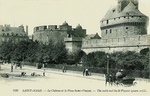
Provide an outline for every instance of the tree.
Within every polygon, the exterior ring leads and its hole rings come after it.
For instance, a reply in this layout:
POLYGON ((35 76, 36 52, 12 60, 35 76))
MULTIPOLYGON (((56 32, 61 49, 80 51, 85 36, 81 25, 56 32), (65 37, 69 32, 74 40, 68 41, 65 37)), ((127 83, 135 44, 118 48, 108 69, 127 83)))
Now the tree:
POLYGON ((0 49, 0 53, 2 58, 6 63, 6 61, 10 62, 13 52, 13 51, 15 48, 16 47, 15 44, 10 41, 6 42, 3 42, 0 49))

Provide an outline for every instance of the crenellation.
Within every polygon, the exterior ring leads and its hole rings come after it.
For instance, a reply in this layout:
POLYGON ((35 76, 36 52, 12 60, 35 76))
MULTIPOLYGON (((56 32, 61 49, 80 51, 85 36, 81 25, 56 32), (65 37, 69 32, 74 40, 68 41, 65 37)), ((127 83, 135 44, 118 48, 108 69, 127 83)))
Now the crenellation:
POLYGON ((91 40, 93 39, 89 40, 84 39, 83 42, 85 43, 82 44, 82 48, 86 48, 87 46, 87 48, 92 47, 99 47, 114 46, 132 46, 143 45, 147 45, 148 39, 147 41, 148 36, 146 35, 136 35, 138 36, 125 37, 121 38, 123 37, 117 38, 113 38, 105 39, 95 40, 97 39, 91 40))

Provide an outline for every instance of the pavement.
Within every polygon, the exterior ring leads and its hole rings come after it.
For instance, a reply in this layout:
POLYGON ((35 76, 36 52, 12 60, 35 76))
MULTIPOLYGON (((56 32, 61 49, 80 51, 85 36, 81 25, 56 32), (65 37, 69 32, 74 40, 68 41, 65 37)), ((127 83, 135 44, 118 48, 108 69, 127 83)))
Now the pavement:
POLYGON ((92 72, 91 76, 83 76, 83 73, 79 71, 74 71, 68 70, 64 73, 63 74, 62 70, 58 69, 46 68, 38 69, 36 67, 32 66, 25 65, 24 68, 23 66, 21 70, 18 66, 17 69, 13 68, 13 72, 10 72, 11 67, 10 64, 3 64, 5 65, 1 65, 1 69, 0 74, 4 74, 5 73, 9 74, 9 76, 16 76, 21 75, 21 72, 26 72, 26 76, 27 74, 28 76, 32 74, 30 73, 36 72, 36 74, 38 74, 43 75, 44 69, 45 69, 45 75, 49 73, 57 74, 61 75, 65 75, 77 77, 91 79, 104 81, 105 79, 104 75, 103 74, 93 73, 92 72))
MULTIPOLYGON (((5 65, 1 65, 1 69, 0 74, 7 73, 12 76, 16 76, 17 74, 17 76, 21 74, 21 72, 26 72, 26 75, 31 75, 31 73, 36 72, 36 74, 38 74, 43 75, 44 69, 45 69, 45 75, 49 73, 57 74, 61 75, 65 75, 77 77, 91 79, 104 81, 105 79, 105 78, 104 74, 96 73, 91 73, 91 76, 83 76, 83 72, 77 71, 75 71, 67 70, 64 74, 61 69, 46 68, 42 69, 44 68, 40 69, 38 69, 34 66, 25 65, 24 68, 23 66, 21 70, 19 67, 17 69, 13 68, 13 72, 10 72, 10 64, 3 64, 5 65)), ((135 78, 135 81, 141 81, 150 82, 150 79, 139 78, 135 78)))
POLYGON ((69 70, 68 69, 66 73, 61 72, 63 71, 58 69, 45 68, 45 75, 47 76, 43 76, 44 69, 37 69, 37 68, 33 66, 29 66, 25 65, 21 70, 18 66, 18 68, 13 70, 13 72, 10 72, 11 67, 10 64, 3 64, 5 65, 1 65, 0 75, 5 74, 9 74, 10 78, 6 78, 0 77, 0 95, 5 96, 30 96, 28 95, 37 96, 63 96, 61 95, 70 96, 80 96, 78 95, 85 96, 98 96, 102 95, 113 96, 111 95, 118 96, 149 96, 150 90, 150 83, 141 81, 136 81, 138 82, 136 86, 127 87, 123 86, 105 86, 105 79, 103 74, 92 73, 92 75, 90 76, 83 76, 83 73, 78 71, 73 71, 69 70), (21 72, 26 72, 26 76, 22 77, 15 77, 21 75, 21 72), (32 75, 30 74, 34 72, 40 76, 30 76, 32 75))

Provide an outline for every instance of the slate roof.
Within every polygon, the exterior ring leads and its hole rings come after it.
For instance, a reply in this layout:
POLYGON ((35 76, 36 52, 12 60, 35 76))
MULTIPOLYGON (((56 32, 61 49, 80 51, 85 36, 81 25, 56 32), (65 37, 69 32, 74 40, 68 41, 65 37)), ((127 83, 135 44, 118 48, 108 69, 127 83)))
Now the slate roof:
POLYGON ((103 21, 115 18, 117 17, 128 16, 128 14, 131 16, 146 16, 144 14, 140 12, 132 2, 130 2, 123 10, 123 11, 119 13, 118 10, 118 6, 116 6, 112 8, 109 9, 102 20, 100 21, 103 21))
POLYGON ((123 10, 118 16, 126 16, 128 12, 130 14, 128 15, 135 16, 146 16, 137 9, 136 8, 136 7, 131 1, 123 10))

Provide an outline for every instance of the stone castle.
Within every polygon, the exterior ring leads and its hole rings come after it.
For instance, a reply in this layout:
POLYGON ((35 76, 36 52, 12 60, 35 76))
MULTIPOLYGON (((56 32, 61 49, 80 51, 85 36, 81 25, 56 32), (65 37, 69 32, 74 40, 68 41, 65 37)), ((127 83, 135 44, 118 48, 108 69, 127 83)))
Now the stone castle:
MULTIPOLYGON (((118 4, 114 7, 109 9, 102 20, 100 21, 101 37, 97 34, 91 35, 87 35, 86 33, 86 29, 83 29, 81 25, 79 24, 75 27, 77 28, 73 28, 65 21, 62 25, 56 26, 58 25, 46 25, 38 26, 34 27, 33 38, 32 36, 33 41, 37 41, 36 40, 45 44, 47 44, 51 39, 57 42, 58 41, 64 41, 69 52, 73 53, 82 50, 87 53, 98 51, 110 52, 121 51, 127 51, 127 50, 131 51, 135 51, 139 52, 141 50, 150 46, 149 40, 150 38, 149 34, 148 36, 147 34, 147 30, 149 19, 148 17, 139 11, 139 6, 138 8, 139 3, 138 0, 118 0, 118 4)), ((25 30, 23 25, 22 25, 18 27, 11 27, 10 25, 6 25, 4 26, 0 25, 0 44, 5 41, 9 41, 16 42, 23 40, 27 40, 29 39, 28 34, 28 26, 26 26, 26 30, 25 30)))
POLYGON ((22 25, 18 27, 12 27, 9 25, 4 24, 6 25, 2 26, 4 25, 0 25, 0 45, 4 42, 13 41, 11 42, 16 43, 23 40, 28 40, 29 39, 28 36, 28 26, 26 26, 26 31, 25 29, 23 25, 22 25))
POLYGON ((36 40, 45 44, 46 44, 50 41, 48 40, 54 40, 56 42, 60 41, 64 41, 65 38, 66 47, 69 51, 70 52, 75 52, 79 50, 81 50, 82 41, 83 40, 81 39, 86 37, 86 29, 82 29, 82 27, 79 23, 76 27, 77 28, 72 28, 72 26, 70 26, 66 21, 61 25, 59 25, 59 27, 56 25, 48 25, 36 26, 34 29, 33 38, 34 42, 36 40))
POLYGON ((139 52, 140 50, 148 47, 149 46, 148 41, 149 36, 147 34, 147 29, 149 18, 145 15, 140 12, 138 8, 139 3, 138 0, 118 0, 118 5, 113 8, 109 9, 105 16, 104 17, 100 22, 101 35, 101 39, 83 39, 82 43, 82 47, 81 49, 87 53, 93 52, 96 51, 103 51, 107 52, 122 51, 135 51, 139 52))

